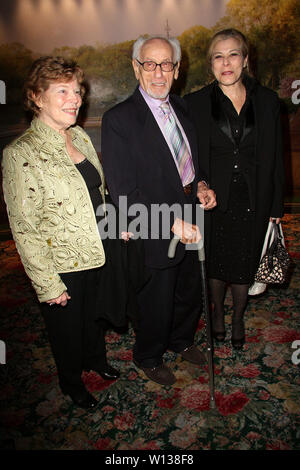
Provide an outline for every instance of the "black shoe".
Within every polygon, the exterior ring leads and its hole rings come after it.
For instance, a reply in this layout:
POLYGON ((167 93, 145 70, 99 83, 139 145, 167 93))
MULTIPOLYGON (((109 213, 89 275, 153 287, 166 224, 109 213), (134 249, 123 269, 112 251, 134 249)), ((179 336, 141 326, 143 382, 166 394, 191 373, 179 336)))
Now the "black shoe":
POLYGON ((185 360, 193 364, 199 365, 203 365, 207 362, 207 358, 204 353, 199 350, 195 345, 191 345, 193 346, 188 347, 184 350, 180 352, 180 353, 184 360, 185 360))
POLYGON ((233 337, 231 339, 232 345, 234 349, 239 350, 243 349, 243 346, 245 342, 245 336, 242 336, 244 337, 238 339, 233 337))
POLYGON ((159 384, 168 386, 172 385, 176 382, 176 378, 170 369, 163 363, 155 367, 151 368, 147 368, 142 366, 137 362, 133 359, 133 362, 136 367, 142 370, 147 377, 154 382, 159 384))
POLYGON ((224 342, 225 340, 226 335, 225 328, 224 315, 224 311, 219 312, 213 311, 212 314, 212 335, 215 340, 219 342, 224 342))
POLYGON ((69 393, 69 395, 75 405, 81 408, 83 408, 89 410, 95 409, 98 404, 98 401, 87 391, 83 391, 85 392, 75 393, 69 393))
POLYGON ((225 337, 226 335, 225 331, 220 332, 212 331, 212 335, 215 340, 219 342, 223 342, 225 341, 225 337))
POLYGON ((244 323, 243 319, 240 319, 232 322, 232 336, 231 341, 233 348, 237 350, 241 350, 242 349, 245 342, 245 330, 244 323))
POLYGON ((93 370, 97 373, 105 380, 115 380, 119 378, 120 376, 120 375, 119 371, 109 365, 108 364, 105 368, 99 369, 91 369, 89 370, 93 370))

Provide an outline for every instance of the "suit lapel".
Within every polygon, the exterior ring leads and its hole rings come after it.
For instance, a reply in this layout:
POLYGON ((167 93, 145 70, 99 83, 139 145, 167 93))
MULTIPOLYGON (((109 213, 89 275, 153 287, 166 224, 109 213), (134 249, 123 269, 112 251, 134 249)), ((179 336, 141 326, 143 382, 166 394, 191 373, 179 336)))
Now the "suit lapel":
POLYGON ((198 178, 205 178, 209 180, 210 176, 210 131, 211 121, 210 117, 211 113, 211 101, 212 85, 209 85, 205 90, 204 96, 203 91, 194 93, 186 96, 185 99, 188 105, 190 118, 193 123, 197 138, 197 166, 199 170, 198 178))
POLYGON ((234 140, 232 136, 229 120, 222 108, 220 101, 217 96, 217 90, 216 86, 215 86, 212 91, 211 96, 211 104, 212 116, 215 122, 225 135, 234 143, 234 140))
POLYGON ((243 130, 241 138, 241 142, 245 139, 248 134, 255 128, 255 117, 253 107, 253 102, 251 98, 250 100, 245 113, 245 117, 243 123, 243 130))
MULTIPOLYGON (((138 120, 140 124, 140 130, 141 140, 144 144, 145 151, 144 156, 147 158, 155 159, 156 164, 161 166, 164 170, 164 174, 168 175, 168 182, 172 184, 177 190, 182 186, 181 179, 178 172, 177 167, 167 143, 151 111, 138 89, 133 93, 133 98, 137 106, 138 112, 138 120)), ((178 119, 179 119, 186 133, 186 128, 190 134, 190 132, 187 128, 186 120, 183 118, 183 122, 178 115, 178 119)), ((174 105, 174 109, 177 116, 177 107, 174 105)), ((188 133, 187 136, 189 138, 188 133)))

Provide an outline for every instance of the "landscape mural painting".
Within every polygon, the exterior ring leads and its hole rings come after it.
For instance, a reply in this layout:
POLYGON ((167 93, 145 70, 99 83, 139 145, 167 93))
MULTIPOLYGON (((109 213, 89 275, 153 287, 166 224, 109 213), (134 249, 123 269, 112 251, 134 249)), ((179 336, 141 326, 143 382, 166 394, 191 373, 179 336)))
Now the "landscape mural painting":
MULTIPOLYGON (((179 37, 182 49, 181 73, 174 92, 182 95, 200 88, 211 81, 206 56, 207 45, 210 37, 218 30, 228 27, 235 27, 243 32, 251 42, 251 71, 261 83, 277 91, 281 99, 285 146, 286 195, 296 201, 300 193, 299 133, 300 71, 300 2, 296 0, 175 0, 11 0, 0 4, 0 150, 29 125, 30 119, 22 109, 22 88, 25 76, 34 59, 42 55, 59 55, 75 59, 85 72, 87 95, 80 116, 80 123, 90 135, 97 150, 101 151, 100 133, 101 117, 105 111, 131 94, 137 83, 132 70, 131 55, 133 42, 140 34, 160 34, 179 37)), ((1 194, 1 205, 0 224, 6 224, 6 214, 1 194)))

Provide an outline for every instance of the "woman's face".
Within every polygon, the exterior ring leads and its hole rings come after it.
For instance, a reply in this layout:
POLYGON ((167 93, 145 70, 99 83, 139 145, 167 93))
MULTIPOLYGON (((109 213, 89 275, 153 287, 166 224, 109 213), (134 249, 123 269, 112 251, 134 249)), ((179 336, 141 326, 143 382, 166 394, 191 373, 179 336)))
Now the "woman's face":
POLYGON ((212 52, 211 62, 212 72, 221 86, 231 86, 238 82, 241 78, 243 69, 247 64, 248 57, 243 57, 240 42, 234 38, 230 38, 223 40, 219 40, 215 45, 212 52))
POLYGON ((77 117, 82 101, 80 90, 80 86, 76 78, 66 82, 56 81, 51 83, 48 89, 40 94, 35 101, 40 110, 39 117, 42 121, 57 131, 64 131, 76 122, 77 117))

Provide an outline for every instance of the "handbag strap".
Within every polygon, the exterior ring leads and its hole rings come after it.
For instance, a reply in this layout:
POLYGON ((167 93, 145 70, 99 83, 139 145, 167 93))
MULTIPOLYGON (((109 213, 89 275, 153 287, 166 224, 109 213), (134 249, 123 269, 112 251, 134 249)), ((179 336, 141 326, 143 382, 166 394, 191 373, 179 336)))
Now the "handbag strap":
POLYGON ((277 237, 281 242, 282 245, 285 246, 284 242, 284 238, 281 224, 279 223, 280 224, 275 224, 276 226, 275 231, 277 235, 277 237))
POLYGON ((278 246, 278 241, 282 246, 282 241, 283 237, 282 236, 279 228, 279 224, 276 224, 276 222, 273 222, 273 225, 274 237, 273 241, 269 247, 267 252, 268 260, 268 266, 271 271, 273 268, 273 258, 274 252, 277 246, 278 246))
POLYGON ((275 238, 277 241, 278 235, 278 229, 277 224, 273 221, 272 223, 271 221, 271 226, 268 238, 266 249, 269 250, 275 241, 275 238), (277 226, 277 231, 276 229, 277 226))

